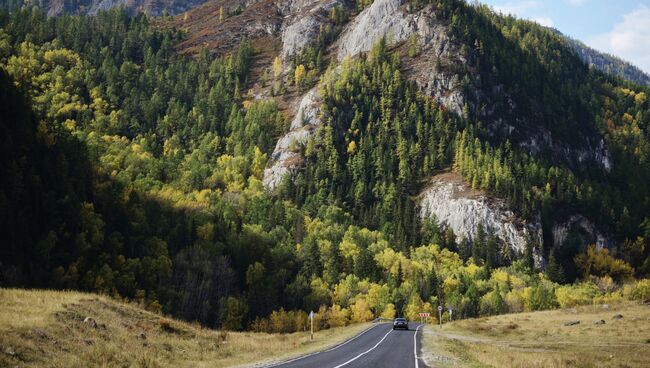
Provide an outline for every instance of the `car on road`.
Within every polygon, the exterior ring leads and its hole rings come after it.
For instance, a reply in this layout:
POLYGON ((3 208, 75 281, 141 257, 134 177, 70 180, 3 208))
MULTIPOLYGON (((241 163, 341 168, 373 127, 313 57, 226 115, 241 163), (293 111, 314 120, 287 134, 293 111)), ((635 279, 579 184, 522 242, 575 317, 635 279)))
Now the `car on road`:
POLYGON ((404 318, 396 318, 394 321, 393 326, 393 330, 400 329, 402 329, 409 330, 408 323, 408 321, 404 318))

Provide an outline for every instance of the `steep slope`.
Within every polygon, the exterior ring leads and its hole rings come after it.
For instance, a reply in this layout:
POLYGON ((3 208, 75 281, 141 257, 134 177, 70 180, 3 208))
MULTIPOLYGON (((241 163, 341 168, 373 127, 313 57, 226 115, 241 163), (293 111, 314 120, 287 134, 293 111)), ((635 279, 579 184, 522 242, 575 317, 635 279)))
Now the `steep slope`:
POLYGON ((577 281, 576 289, 588 285, 590 295, 615 297, 627 279, 650 274, 650 194, 649 89, 590 70, 560 36, 533 23, 498 16, 479 4, 453 0, 410 1, 380 0, 373 2, 216 2, 175 17, 130 17, 117 9, 94 17, 74 16, 59 19, 28 8, 9 15, 0 10, 0 70, 9 74, 1 91, 24 95, 25 103, 0 103, 0 113, 15 117, 4 136, 0 181, 0 239, 0 284, 89 290, 135 299, 182 319, 214 326, 272 332, 296 331, 310 310, 320 311, 322 328, 405 312, 411 318, 440 304, 453 303, 463 317, 509 312, 526 303, 533 309, 554 307, 559 284, 577 281), (430 188, 429 213, 420 206, 430 188), (453 186, 438 174, 451 171, 453 186), (428 221, 430 211, 445 221, 428 221), (399 38, 391 35, 391 25, 400 30, 399 38), (592 242, 611 249, 587 247, 592 242), (538 274, 548 264, 546 277, 538 274))
MULTIPOLYGON (((608 74, 643 85, 650 86, 650 76, 634 65, 617 57, 596 50, 579 41, 563 35, 568 41, 583 61, 590 67, 608 74)), ((560 32, 556 30, 560 35, 560 32)))
POLYGON ((230 367, 287 359, 339 343, 366 328, 366 324, 316 332, 315 339, 311 340, 308 333, 302 332, 291 334, 243 333, 212 330, 147 311, 135 304, 125 304, 97 294, 38 290, 0 289, 0 366, 7 367, 98 366, 113 367, 136 366, 175 367, 230 367))
MULTIPOLYGON (((75 0, 71 1, 61 0, 47 0, 37 3, 47 11, 48 16, 56 16, 66 14, 82 14, 93 15, 102 10, 107 10, 113 8, 124 8, 131 14, 135 14, 143 12, 153 16, 159 16, 165 13, 171 14, 175 14, 183 12, 207 1, 205 0, 75 0)), ((23 1, 27 5, 31 5, 31 2, 23 1)))

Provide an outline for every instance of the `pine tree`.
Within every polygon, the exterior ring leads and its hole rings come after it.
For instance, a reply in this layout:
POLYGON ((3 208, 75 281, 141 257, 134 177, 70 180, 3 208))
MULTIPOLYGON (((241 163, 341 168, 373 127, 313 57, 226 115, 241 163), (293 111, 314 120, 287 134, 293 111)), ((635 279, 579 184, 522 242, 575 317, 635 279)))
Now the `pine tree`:
POLYGON ((565 282, 565 277, 563 268, 561 264, 557 262, 555 255, 555 250, 552 250, 549 256, 548 262, 546 268, 546 274, 549 280, 561 284, 565 282))

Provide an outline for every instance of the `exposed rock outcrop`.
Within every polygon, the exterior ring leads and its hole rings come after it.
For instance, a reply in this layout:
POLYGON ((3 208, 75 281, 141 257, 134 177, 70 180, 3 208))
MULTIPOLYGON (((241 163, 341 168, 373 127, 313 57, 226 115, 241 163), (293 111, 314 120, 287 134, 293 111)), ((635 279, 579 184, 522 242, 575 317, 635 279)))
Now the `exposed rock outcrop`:
POLYGON ((297 150, 302 144, 303 146, 313 134, 321 123, 319 115, 320 113, 320 99, 318 95, 318 88, 315 87, 303 96, 295 116, 291 123, 290 130, 288 133, 279 139, 271 156, 270 165, 264 172, 263 182, 266 187, 271 190, 275 189, 285 175, 300 167, 302 163, 302 158, 297 150))
POLYGON ((595 244, 598 249, 609 247, 611 242, 607 237, 600 232, 594 224, 582 215, 573 215, 566 221, 554 225, 552 229, 553 239, 554 246, 562 246, 571 234, 579 237, 580 242, 582 245, 591 244, 595 244))
POLYGON ((398 43, 407 39, 412 33, 416 31, 415 15, 405 14, 401 8, 402 0, 375 0, 372 4, 361 12, 346 28, 337 43, 338 49, 338 59, 342 60, 347 56, 353 56, 363 52, 369 51, 374 44, 383 37, 387 37, 391 43, 398 43))
POLYGON ((532 239, 541 244, 542 240, 541 224, 537 222, 528 222, 518 217, 500 200, 491 198, 481 191, 473 190, 463 180, 459 175, 452 173, 446 173, 435 176, 428 187, 420 194, 420 216, 423 220, 434 214, 441 225, 450 227, 459 239, 465 239, 472 241, 476 235, 478 225, 482 223, 486 230, 492 232, 502 241, 512 249, 518 252, 523 252, 527 243, 532 239))
POLYGON ((177 14, 192 8, 207 1, 205 0, 91 0, 70 2, 62 0, 48 0, 43 2, 43 6, 47 11, 48 16, 56 16, 64 14, 78 14, 95 15, 99 11, 118 7, 122 7, 132 14, 143 12, 153 16, 157 16, 162 15, 165 11, 170 14, 177 14))
POLYGON ((319 1, 301 1, 279 2, 278 7, 287 15, 283 23, 282 30, 282 46, 281 57, 285 60, 298 53, 317 40, 321 28, 331 22, 328 16, 330 10, 335 7, 345 3, 340 0, 321 0, 319 1))
POLYGON ((375 0, 372 5, 367 8, 354 19, 346 28, 337 42, 339 60, 369 51, 374 44, 384 37, 392 44, 398 44, 406 41, 413 37, 417 40, 419 53, 417 58, 410 58, 405 61, 404 69, 407 77, 412 80, 427 94, 433 97, 444 106, 458 115, 462 115, 465 102, 460 83, 461 78, 449 65, 465 65, 466 59, 459 47, 450 40, 447 26, 436 20, 431 6, 425 7, 417 12, 409 13, 406 6, 402 0, 375 0))

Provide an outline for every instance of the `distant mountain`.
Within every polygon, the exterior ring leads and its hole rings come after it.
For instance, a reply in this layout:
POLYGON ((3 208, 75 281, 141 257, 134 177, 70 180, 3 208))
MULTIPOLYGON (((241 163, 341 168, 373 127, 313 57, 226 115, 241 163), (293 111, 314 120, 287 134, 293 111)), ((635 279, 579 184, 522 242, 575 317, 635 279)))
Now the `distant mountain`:
POLYGON ((131 14, 142 12, 155 16, 163 15, 166 11, 171 15, 183 12, 205 2, 205 0, 39 0, 35 1, 23 0, 10 0, 3 6, 13 8, 34 4, 41 8, 46 9, 48 16, 56 16, 64 14, 95 15, 98 11, 119 7, 123 7, 131 14))
POLYGON ((586 45, 582 42, 563 35, 574 49, 582 60, 588 64, 590 68, 594 68, 609 74, 644 85, 650 86, 650 76, 634 65, 617 57, 594 49, 586 45))

